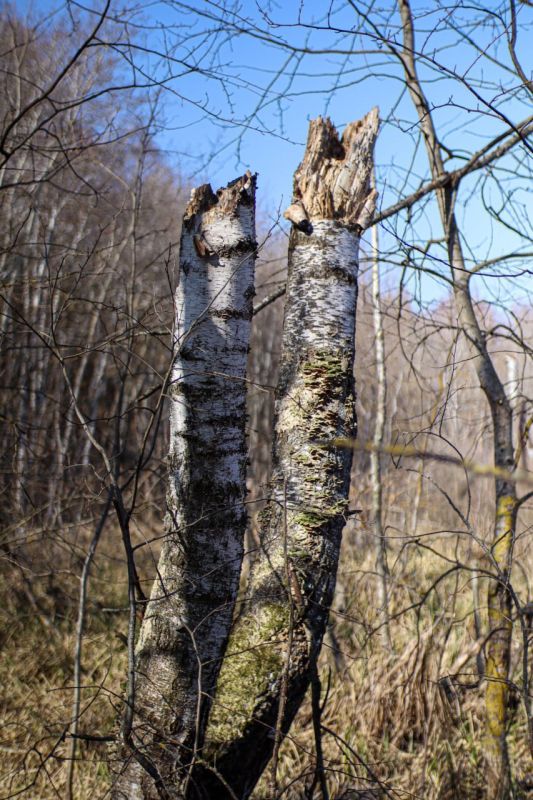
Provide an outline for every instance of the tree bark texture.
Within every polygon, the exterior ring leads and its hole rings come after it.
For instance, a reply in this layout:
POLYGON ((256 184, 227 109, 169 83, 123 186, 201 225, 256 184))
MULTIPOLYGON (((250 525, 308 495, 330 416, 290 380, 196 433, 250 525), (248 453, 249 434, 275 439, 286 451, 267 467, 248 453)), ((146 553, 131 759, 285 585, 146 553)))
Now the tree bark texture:
MULTIPOLYGON (((488 618, 490 637, 487 644, 485 673, 486 683, 486 721, 485 754, 487 762, 487 800, 507 800, 511 795, 511 771, 507 744, 509 677, 512 637, 512 598, 509 589, 518 505, 515 482, 498 477, 495 480, 495 519, 491 555, 491 568, 496 577, 489 582, 487 593, 488 618)), ((511 474, 515 470, 513 437, 513 416, 511 406, 486 346, 485 339, 476 318, 467 279, 454 216, 451 222, 453 240, 450 259, 456 273, 454 289, 458 319, 466 338, 479 383, 489 403, 492 421, 494 466, 511 474)))
MULTIPOLYGON (((495 520, 493 542, 491 550, 492 568, 497 575, 488 587, 488 610, 490 637, 486 650, 486 724, 487 800, 508 800, 511 789, 510 765, 506 741, 507 725, 508 687, 512 631, 512 598, 509 590, 516 525, 517 506, 516 485, 513 481, 495 477, 495 520)), ((436 191, 441 219, 447 242, 448 257, 452 274, 455 306, 459 325, 462 329, 479 385, 486 397, 491 411, 492 423, 494 466, 510 473, 515 469, 513 442, 513 415, 511 406, 486 345, 485 337, 479 325, 473 304, 469 283, 471 275, 465 263, 454 207, 456 188, 448 183, 436 191)), ((410 0, 397 0, 403 31, 403 50, 400 54, 393 49, 403 65, 407 85, 419 117, 433 179, 441 178, 446 173, 440 145, 434 126, 430 107, 423 91, 416 69, 414 33, 410 0)))
POLYGON ((261 520, 261 552, 251 572, 248 591, 233 631, 219 681, 208 732, 206 754, 212 764, 195 773, 198 797, 248 797, 280 740, 287 731, 303 699, 321 644, 334 591, 341 536, 347 510, 352 454, 349 449, 327 446, 336 437, 354 437, 355 427, 353 366, 359 237, 374 212, 376 192, 369 187, 374 145, 378 127, 378 113, 376 108, 362 120, 348 125, 341 139, 329 120, 319 118, 311 122, 305 156, 295 175, 293 203, 285 214, 293 223, 289 251, 287 295, 274 425, 273 468, 269 502, 261 520))
POLYGON ((245 506, 246 445, 245 440, 246 367, 254 291, 255 231, 255 177, 249 173, 214 194, 208 184, 194 190, 183 221, 180 256, 180 278, 176 293, 175 360, 170 391, 170 441, 166 533, 155 580, 136 648, 136 682, 133 730, 126 742, 127 760, 112 797, 139 800, 185 797, 192 763, 201 751, 207 716, 230 630, 240 574, 246 521, 245 506), (150 765, 149 774, 139 762, 150 765))
POLYGON ((391 651, 391 637, 389 619, 389 572, 387 558, 387 543, 383 527, 383 488, 381 464, 381 453, 385 432, 387 381, 386 380, 385 345, 381 303, 379 264, 379 241, 377 225, 372 226, 372 301, 377 388, 373 442, 374 448, 370 454, 370 464, 372 495, 372 520, 375 538, 376 568, 378 579, 378 599, 380 614, 380 623, 383 641, 387 649, 391 651))

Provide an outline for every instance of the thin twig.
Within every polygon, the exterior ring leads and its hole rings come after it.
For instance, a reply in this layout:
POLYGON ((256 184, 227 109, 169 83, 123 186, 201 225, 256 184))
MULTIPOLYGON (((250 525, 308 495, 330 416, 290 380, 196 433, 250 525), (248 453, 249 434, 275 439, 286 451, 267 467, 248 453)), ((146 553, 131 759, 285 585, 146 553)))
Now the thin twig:
POLYGON ((96 528, 93 535, 83 566, 80 578, 80 594, 79 598, 74 661, 74 673, 73 677, 74 683, 70 735, 71 739, 68 756, 69 760, 67 777, 66 794, 67 800, 73 800, 73 783, 78 734, 78 725, 80 713, 81 693, 81 665, 87 596, 87 589, 90 570, 95 553, 111 507, 112 497, 111 491, 109 489, 106 501, 96 528))

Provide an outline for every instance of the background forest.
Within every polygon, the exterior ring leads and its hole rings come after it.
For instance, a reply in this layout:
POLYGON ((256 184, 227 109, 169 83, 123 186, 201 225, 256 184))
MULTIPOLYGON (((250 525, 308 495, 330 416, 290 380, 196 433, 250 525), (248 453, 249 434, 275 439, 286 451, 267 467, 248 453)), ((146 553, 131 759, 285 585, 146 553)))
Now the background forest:
POLYGON ((168 2, 149 11, 107 3, 21 6, 0 5, 0 402, 1 525, 0 798, 109 798, 115 774, 115 744, 128 666, 129 598, 133 561, 139 589, 149 596, 164 533, 169 439, 168 405, 181 222, 191 188, 209 179, 215 188, 250 167, 259 171, 256 291, 248 369, 248 523, 244 577, 258 550, 258 522, 270 476, 274 391, 278 377, 289 227, 281 216, 281 198, 261 200, 262 170, 271 187, 282 180, 288 198, 292 169, 302 155, 308 117, 329 113, 340 127, 379 101, 383 149, 376 151, 377 222, 362 240, 356 336, 357 439, 335 599, 318 666, 321 683, 321 743, 317 748, 316 711, 308 698, 282 744, 274 775, 268 767, 254 798, 533 798, 530 637, 533 624, 531 423, 532 417, 531 206, 531 69, 524 52, 533 21, 530 2, 483 4, 405 3, 392 4, 296 3, 281 9, 274 5, 168 2), (505 684, 505 726, 511 782, 502 795, 486 788, 486 695, 493 625, 489 617, 491 584, 506 593, 510 664, 505 684), (477 371, 480 343, 502 386, 511 428, 512 463, 495 465, 495 414, 477 371), (502 561, 493 548, 498 479, 516 487, 518 498, 509 552, 502 561), (480 332, 479 342, 462 319, 458 298, 469 297, 480 332), (384 87, 380 98, 367 89, 353 112, 353 97, 370 74, 384 87), (460 269, 451 257, 455 227, 465 255, 460 269), (280 178, 271 176, 263 159, 275 159, 278 145, 280 178), (178 129, 169 99, 183 110, 182 130, 178 129), (294 135, 292 114, 306 127, 294 135))

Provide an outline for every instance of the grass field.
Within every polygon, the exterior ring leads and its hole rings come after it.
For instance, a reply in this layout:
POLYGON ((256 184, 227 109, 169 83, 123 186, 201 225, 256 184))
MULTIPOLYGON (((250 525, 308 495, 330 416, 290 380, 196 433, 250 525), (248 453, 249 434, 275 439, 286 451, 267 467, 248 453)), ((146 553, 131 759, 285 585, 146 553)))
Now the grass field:
MULTIPOLYGON (((436 537, 426 546, 391 547, 391 626, 393 650, 387 651, 379 626, 372 540, 361 524, 346 533, 335 605, 320 662, 324 761, 330 798, 350 797, 346 789, 372 790, 375 797, 474 800, 484 798, 483 730, 484 682, 479 680, 476 663, 485 641, 476 637, 473 616, 472 573, 466 569, 453 570, 445 579, 437 580, 450 565, 482 559, 469 542, 436 537)), ((5 561, 2 579, 2 652, 0 681, 2 702, 0 798, 19 796, 44 800, 65 797, 70 742, 68 734, 72 703, 73 659, 77 611, 79 558, 39 578, 39 546, 25 558, 34 573, 30 584, 5 561)), ((80 734, 91 737, 114 737, 127 663, 125 640, 127 624, 125 571, 120 554, 120 540, 110 533, 96 559, 90 585, 86 630, 83 644, 80 734)), ((305 798, 316 764, 311 705, 307 700, 282 748, 277 780, 279 797, 305 798)), ((77 800, 99 800, 108 797, 113 775, 113 743, 96 740, 79 740, 73 779, 73 797, 77 800)), ((530 767, 526 717, 520 695, 522 656, 519 635, 515 635, 509 731, 509 743, 517 797, 527 798, 530 767)), ((526 592, 530 560, 525 536, 517 545, 516 589, 526 592)), ((272 776, 267 771, 254 796, 265 800, 272 796, 272 776)), ((56 565, 66 557, 58 553, 56 565)))

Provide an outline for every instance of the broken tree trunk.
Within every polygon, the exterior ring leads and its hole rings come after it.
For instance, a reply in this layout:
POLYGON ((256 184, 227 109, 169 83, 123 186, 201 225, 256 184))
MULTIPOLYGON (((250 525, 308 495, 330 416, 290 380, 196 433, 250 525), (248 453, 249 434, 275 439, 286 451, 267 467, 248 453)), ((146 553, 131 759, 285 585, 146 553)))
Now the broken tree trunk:
POLYGON ((352 437, 355 432, 353 367, 359 236, 372 217, 377 193, 369 187, 378 123, 377 108, 360 121, 349 124, 340 140, 330 120, 319 118, 311 122, 305 156, 295 175, 293 203, 285 214, 293 223, 289 251, 288 278, 279 385, 277 390, 270 499, 261 521, 261 552, 251 574, 247 596, 233 630, 219 680, 205 747, 213 766, 198 769, 193 775, 199 797, 248 797, 299 708, 314 671, 334 591, 341 536, 347 510, 352 452, 326 444, 337 437, 352 437))
POLYGON ((181 241, 179 284, 176 293, 175 359, 170 390, 170 438, 167 531, 150 600, 144 617, 135 656, 135 695, 127 701, 133 712, 133 725, 124 731, 125 763, 112 797, 133 800, 185 797, 191 766, 201 750, 208 711, 230 630, 241 567, 246 517, 244 504, 246 457, 245 429, 246 369, 254 290, 255 232, 255 178, 248 173, 214 194, 208 184, 194 190, 184 218, 181 241))

